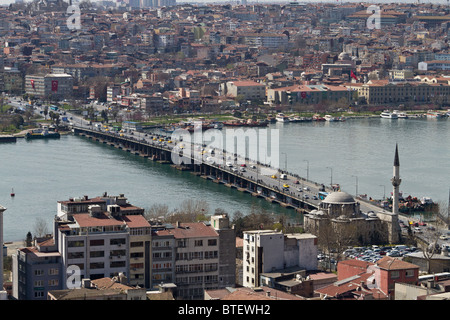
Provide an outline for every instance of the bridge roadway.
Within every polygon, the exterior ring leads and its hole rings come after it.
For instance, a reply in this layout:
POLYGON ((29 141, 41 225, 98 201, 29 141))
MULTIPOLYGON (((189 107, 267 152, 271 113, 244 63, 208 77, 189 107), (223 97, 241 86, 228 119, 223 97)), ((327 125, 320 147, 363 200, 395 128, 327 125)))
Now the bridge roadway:
MULTIPOLYGON (((80 122, 80 125, 75 125, 71 128, 75 134, 85 136, 89 138, 163 163, 171 163, 175 167, 181 170, 190 170, 195 174, 200 176, 253 195, 265 199, 270 202, 275 202, 284 207, 295 209, 299 212, 308 212, 319 207, 321 200, 318 196, 320 189, 324 187, 326 192, 332 192, 331 188, 306 179, 295 174, 286 173, 285 179, 281 179, 280 175, 282 171, 264 164, 221 150, 215 150, 212 155, 202 146, 191 143, 191 153, 187 152, 188 157, 186 157, 185 143, 181 141, 171 141, 166 138, 162 141, 163 136, 135 131, 119 133, 109 131, 109 129, 102 126, 97 128, 87 123, 80 122), (173 163, 173 156, 185 156, 186 163, 173 163), (285 184, 289 188, 283 188, 285 184)), ((367 213, 371 211, 375 212, 383 209, 365 200, 359 200, 361 211, 367 213)))

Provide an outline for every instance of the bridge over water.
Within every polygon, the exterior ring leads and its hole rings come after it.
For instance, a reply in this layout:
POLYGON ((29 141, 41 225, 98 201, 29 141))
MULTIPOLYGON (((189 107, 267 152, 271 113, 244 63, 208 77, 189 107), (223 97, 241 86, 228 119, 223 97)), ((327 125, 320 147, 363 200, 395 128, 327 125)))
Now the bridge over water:
MULTIPOLYGON (((239 163, 245 163, 245 167, 238 165, 228 166, 221 162, 205 161, 201 151, 201 147, 192 143, 190 152, 182 152, 178 149, 179 142, 159 141, 162 136, 135 131, 126 133, 119 133, 106 131, 102 128, 95 128, 91 126, 73 126, 72 130, 75 135, 83 136, 91 140, 105 144, 157 162, 170 165, 179 170, 187 170, 198 176, 237 190, 248 193, 256 197, 263 198, 272 203, 277 203, 283 207, 290 208, 302 213, 306 213, 318 208, 321 201, 318 197, 319 191, 332 192, 331 188, 322 184, 308 180, 295 174, 285 173, 285 178, 281 179, 281 171, 277 168, 272 168, 260 162, 242 158, 239 163), (173 156, 184 158, 184 162, 173 163, 173 156), (282 187, 288 184, 288 188, 282 187)), ((380 210, 381 208, 367 201, 360 200, 360 210, 366 212, 380 210)), ((235 160, 237 155, 221 150, 220 156, 224 159, 231 158, 235 160)))
MULTIPOLYGON (((74 126, 72 130, 75 135, 83 136, 91 140, 99 142, 164 164, 168 164, 180 170, 188 170, 201 177, 237 190, 248 193, 253 196, 263 198, 270 202, 279 204, 284 207, 291 208, 301 212, 317 209, 321 199, 313 199, 323 185, 310 181, 304 178, 287 174, 285 179, 280 178, 280 171, 269 167, 263 164, 246 159, 242 161, 245 165, 245 171, 241 171, 244 166, 232 167, 202 160, 201 152, 196 151, 192 143, 191 157, 186 157, 186 152, 175 156, 185 157, 183 162, 179 164, 172 161, 175 150, 175 144, 167 143, 163 144, 158 140, 152 140, 156 135, 140 133, 122 134, 100 130, 96 128, 90 128, 74 126), (290 188, 283 188, 286 183, 290 188), (271 176, 275 173, 276 179, 271 176)), ((225 151, 222 156, 226 159, 227 155, 225 151)), ((331 191, 327 187, 325 191, 331 191)))

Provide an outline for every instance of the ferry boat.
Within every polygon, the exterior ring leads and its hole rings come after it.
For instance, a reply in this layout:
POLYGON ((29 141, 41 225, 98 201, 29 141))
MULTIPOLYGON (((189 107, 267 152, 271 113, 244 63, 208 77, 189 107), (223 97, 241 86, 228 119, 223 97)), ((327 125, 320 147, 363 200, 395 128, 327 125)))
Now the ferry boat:
POLYGON ((386 111, 383 111, 380 115, 381 118, 392 119, 398 119, 398 114, 390 112, 385 110, 386 111))
POLYGON ((393 112, 395 115, 396 113, 399 119, 407 119, 408 117, 406 113, 405 112, 401 112, 397 110, 394 110, 393 112))
POLYGON ((43 129, 32 129, 27 132, 25 136, 26 139, 59 139, 60 137, 60 132, 50 131, 49 130, 45 128, 43 129))
POLYGON ((246 121, 240 120, 228 121, 224 121, 223 124, 224 126, 228 126, 241 127, 241 126, 248 127, 264 127, 268 126, 268 121, 263 120, 255 121, 249 119, 246 121))
POLYGON ((281 122, 289 122, 289 117, 285 115, 282 113, 278 113, 276 117, 276 121, 281 122))
POLYGON ((325 118, 320 116, 319 114, 315 114, 314 116, 313 114, 312 121, 325 121, 325 118))
POLYGON ((439 119, 443 117, 443 115, 441 113, 433 111, 434 110, 428 110, 426 114, 426 117, 432 119, 439 119))

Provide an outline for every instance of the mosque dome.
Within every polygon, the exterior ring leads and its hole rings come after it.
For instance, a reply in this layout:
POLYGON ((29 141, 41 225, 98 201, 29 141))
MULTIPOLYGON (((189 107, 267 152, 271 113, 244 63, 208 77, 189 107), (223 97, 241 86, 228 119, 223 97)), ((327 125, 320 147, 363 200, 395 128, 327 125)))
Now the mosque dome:
POLYGON ((324 203, 335 204, 351 204, 356 202, 353 197, 349 194, 348 193, 339 191, 340 192, 333 192, 328 195, 323 201, 324 203))
POLYGON ((347 60, 351 60, 350 56, 349 54, 345 52, 342 52, 338 55, 338 59, 342 61, 343 59, 343 61, 347 60))

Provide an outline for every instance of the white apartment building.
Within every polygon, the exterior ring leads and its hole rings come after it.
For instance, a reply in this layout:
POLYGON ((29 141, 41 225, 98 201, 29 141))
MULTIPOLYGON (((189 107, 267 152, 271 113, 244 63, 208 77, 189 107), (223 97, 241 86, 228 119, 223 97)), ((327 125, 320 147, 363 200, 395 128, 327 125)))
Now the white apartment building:
POLYGON ((264 84, 261 84, 254 81, 248 80, 243 81, 231 81, 224 83, 220 84, 220 90, 224 96, 225 95, 235 98, 240 96, 247 100, 265 99, 266 95, 266 88, 264 84))
POLYGON ((79 270, 81 278, 95 279, 116 276, 123 273, 128 279, 130 284, 144 286, 150 286, 150 260, 151 230, 150 225, 143 216, 144 209, 128 204, 126 198, 122 194, 118 196, 109 196, 105 194, 101 197, 90 198, 86 196, 79 198, 72 198, 67 201, 58 201, 58 213, 55 219, 55 241, 58 246, 58 251, 61 255, 63 272, 75 268, 79 270))
POLYGON ((287 45, 289 40, 287 34, 265 33, 248 33, 241 35, 242 42, 247 45, 260 48, 260 47, 273 48, 279 48, 287 45))
POLYGON ((36 96, 41 97, 47 98, 51 96, 57 99, 68 98, 72 96, 73 92, 73 77, 69 74, 48 74, 44 76, 42 75, 27 75, 25 78, 25 90, 27 94, 36 96))
MULTIPOLYGON (((58 251, 60 252, 62 259, 63 270, 77 270, 82 278, 97 279, 105 277, 111 277, 123 274, 129 278, 129 234, 126 228, 126 224, 119 220, 110 218, 96 206, 92 206, 89 213, 81 213, 73 216, 73 222, 63 223, 59 224, 58 229, 58 251)), ((67 289, 67 284, 62 288, 67 289)))
POLYGON ((311 234, 289 234, 285 235, 281 232, 270 230, 259 230, 255 231, 248 231, 244 232, 243 253, 243 287, 256 287, 260 286, 260 274, 284 269, 296 266, 308 270, 317 270, 317 237, 311 234))

